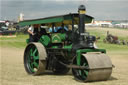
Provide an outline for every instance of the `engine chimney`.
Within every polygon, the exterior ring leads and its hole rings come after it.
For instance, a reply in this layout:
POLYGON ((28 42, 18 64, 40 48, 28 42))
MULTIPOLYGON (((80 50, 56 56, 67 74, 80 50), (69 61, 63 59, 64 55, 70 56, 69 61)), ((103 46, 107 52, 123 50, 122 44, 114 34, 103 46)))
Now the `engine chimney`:
POLYGON ((79 29, 80 41, 83 41, 84 40, 85 26, 85 15, 86 9, 84 5, 80 5, 78 9, 79 17, 79 29))
POLYGON ((89 48, 93 48, 93 43, 94 41, 92 36, 88 36, 88 34, 86 37, 85 32, 85 17, 86 9, 84 5, 80 5, 78 9, 79 17, 79 27, 78 25, 79 35, 78 33, 79 37, 76 36, 78 40, 79 41, 76 41, 74 42, 72 47, 74 47, 72 49, 74 53, 75 53, 77 49, 82 49, 89 48))

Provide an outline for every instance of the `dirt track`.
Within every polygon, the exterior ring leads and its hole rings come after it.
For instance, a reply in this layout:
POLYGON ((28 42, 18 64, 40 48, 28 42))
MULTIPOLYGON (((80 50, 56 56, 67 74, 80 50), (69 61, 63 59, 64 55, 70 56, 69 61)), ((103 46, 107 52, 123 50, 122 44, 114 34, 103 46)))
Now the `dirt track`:
MULTIPOLYGON (((36 76, 31 76, 27 74, 26 73, 24 69, 23 62, 23 50, 25 49, 9 48, 3 48, 1 47, 0 49, 2 54, 1 55, 0 57, 1 61, 1 70, 0 68, 1 74, 1 85, 85 85, 85 83, 77 82, 79 81, 74 80, 74 78, 70 73, 66 75, 58 76, 60 75, 54 75, 51 73, 46 73, 46 75, 36 76)), ((113 63, 116 67, 117 68, 114 68, 112 75, 112 77, 107 81, 94 82, 86 83, 86 85, 114 85, 112 84, 119 85, 128 85, 128 57, 127 53, 122 56, 120 55, 116 55, 113 53, 109 53, 110 56, 113 63)))

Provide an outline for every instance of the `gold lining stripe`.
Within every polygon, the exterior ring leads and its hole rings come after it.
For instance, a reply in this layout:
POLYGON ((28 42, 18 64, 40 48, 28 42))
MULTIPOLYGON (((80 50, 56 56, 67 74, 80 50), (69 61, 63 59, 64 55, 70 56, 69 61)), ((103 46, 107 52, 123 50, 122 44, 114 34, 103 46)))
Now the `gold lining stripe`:
POLYGON ((79 14, 85 14, 87 12, 83 10, 81 10, 80 9, 79 14))

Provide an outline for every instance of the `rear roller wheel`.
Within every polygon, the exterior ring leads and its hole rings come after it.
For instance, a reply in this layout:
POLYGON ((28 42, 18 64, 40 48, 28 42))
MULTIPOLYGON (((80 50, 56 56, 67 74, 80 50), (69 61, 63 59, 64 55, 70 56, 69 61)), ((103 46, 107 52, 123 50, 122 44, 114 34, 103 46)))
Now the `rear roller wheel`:
POLYGON ((45 49, 43 45, 39 43, 31 43, 29 44, 28 44, 25 50, 24 55, 24 66, 27 73, 33 75, 37 75, 43 73, 45 71, 46 63, 46 53, 45 49))

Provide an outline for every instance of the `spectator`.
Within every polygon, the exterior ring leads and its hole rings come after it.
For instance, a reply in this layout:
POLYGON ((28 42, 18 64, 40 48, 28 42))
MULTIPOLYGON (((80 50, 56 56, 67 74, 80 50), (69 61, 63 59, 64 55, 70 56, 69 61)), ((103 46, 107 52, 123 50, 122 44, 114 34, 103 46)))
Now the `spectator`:
POLYGON ((65 29, 63 30, 68 31, 68 29, 65 25, 63 29, 63 27, 55 27, 52 29, 53 28, 49 28, 49 32, 60 32, 60 30, 61 30, 65 29), (54 29, 54 30, 53 31, 53 29, 54 29))

